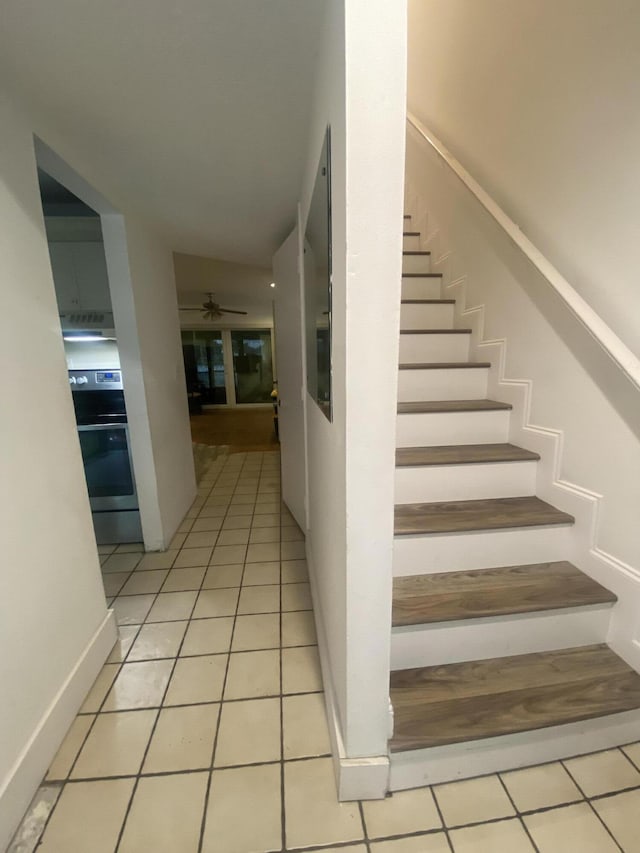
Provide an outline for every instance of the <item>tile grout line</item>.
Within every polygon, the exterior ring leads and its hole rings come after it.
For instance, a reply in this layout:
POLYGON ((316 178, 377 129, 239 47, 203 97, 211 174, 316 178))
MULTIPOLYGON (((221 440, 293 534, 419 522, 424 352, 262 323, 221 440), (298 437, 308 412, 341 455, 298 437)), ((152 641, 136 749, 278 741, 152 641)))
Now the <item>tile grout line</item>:
POLYGON ((536 853, 540 853, 539 849, 532 836, 515 802, 502 777, 501 773, 497 772, 496 775, 500 784, 512 806, 515 812, 515 814, 520 825, 529 839, 535 852, 536 853))
POLYGON ((370 840, 368 836, 368 830, 364 814, 363 801, 358 799, 357 804, 361 821, 363 836, 363 842, 365 846, 368 853, 371 851, 370 840))
MULTIPOLYGON (((207 785, 205 791, 204 805, 201 820, 200 830, 197 851, 201 853, 204 842, 211 789, 215 767, 215 762, 223 710, 224 697, 225 695, 233 643, 237 621, 241 595, 242 583, 244 576, 246 564, 246 552, 240 580, 240 585, 235 609, 227 659, 221 692, 220 705, 213 746, 211 763, 211 767, 209 771, 207 785)), ((244 463, 240 468, 244 467, 244 463)))
POLYGON ((606 832, 611 838, 621 852, 621 853, 625 852, 614 836, 612 832, 593 806, 590 800, 586 795, 584 790, 570 770, 566 765, 566 760, 562 759, 559 763, 563 766, 565 770, 582 795, 590 810, 596 817, 597 821, 603 826, 606 832))
MULTIPOLYGON (((119 663, 118 670, 110 686, 107 690, 101 702, 90 727, 82 743, 80 748, 77 752, 71 767, 66 777, 66 781, 62 783, 61 790, 55 805, 48 817, 38 842, 38 847, 42 840, 44 833, 62 793, 62 789, 69 783, 73 784, 73 780, 69 779, 74 768, 90 734, 94 727, 100 713, 110 713, 102 711, 104 704, 116 680, 128 659, 128 656, 134 645, 138 637, 143 626, 149 623, 143 622, 137 626, 138 629, 130 646, 123 658, 119 663)), ((156 727, 162 705, 158 707, 156 716, 143 757, 138 777, 140 776, 143 764, 156 727)), ((123 821, 117 843, 119 845, 121 836, 128 816, 134 794, 137 787, 137 782, 135 783, 123 821)), ((179 655, 179 651, 175 659, 174 666, 167 682, 167 686, 164 693, 163 700, 166 693, 179 655)), ((143 552, 142 555, 137 562, 131 571, 130 576, 133 575, 142 559, 145 556, 143 552)), ((160 593, 159 589, 147 613, 151 610, 160 593)), ((98 777, 101 779, 124 778, 122 777, 98 777)), ((131 710, 150 710, 148 709, 128 709, 131 710)), ((176 549, 179 553, 182 546, 176 549)), ((173 562, 177 559, 177 553, 176 555, 173 562)), ((197 597, 194 603, 194 607, 197 601, 197 597)), ((117 598, 120 593, 114 597, 117 598)), ((186 628, 185 633, 186 636, 186 628)), ((184 643, 184 635, 183 640, 184 643)))
MULTIPOLYGON (((162 696, 140 764, 136 778, 120 829, 115 847, 115 853, 118 853, 125 829, 139 784, 143 769, 162 711, 167 694, 180 656, 180 652, 183 646, 190 621, 198 601, 199 593, 194 600, 187 623, 169 674, 162 696)), ((161 593, 159 590, 148 612, 150 613, 158 598, 161 593)), ((127 661, 134 644, 132 644, 126 655, 127 661)), ((218 709, 218 718, 217 725, 219 725, 220 709, 218 709)), ((182 549, 178 549, 177 559, 182 549)), ((204 807, 206 808, 206 801, 204 807)))
POLYGON ((445 835, 446 840, 450 850, 453 853, 454 849, 449 833, 449 830, 445 821, 443 813, 438 800, 434 786, 429 786, 434 803, 445 835))

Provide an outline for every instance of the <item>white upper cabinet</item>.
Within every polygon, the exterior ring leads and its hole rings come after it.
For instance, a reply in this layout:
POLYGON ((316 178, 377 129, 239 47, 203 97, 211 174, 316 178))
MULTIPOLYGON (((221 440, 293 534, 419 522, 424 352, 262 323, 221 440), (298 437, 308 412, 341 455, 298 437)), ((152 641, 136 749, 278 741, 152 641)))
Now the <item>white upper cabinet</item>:
POLYGON ((80 304, 82 310, 95 311, 111 311, 111 304, 104 248, 102 243, 84 242, 80 243, 73 243, 73 260, 80 304))
POLYGON ((99 216, 44 216, 59 313, 63 314, 79 312, 111 312, 111 302, 100 220, 99 216))
POLYGON ((76 282, 71 243, 49 243, 49 251, 58 307, 60 313, 77 310, 79 306, 78 291, 76 282))

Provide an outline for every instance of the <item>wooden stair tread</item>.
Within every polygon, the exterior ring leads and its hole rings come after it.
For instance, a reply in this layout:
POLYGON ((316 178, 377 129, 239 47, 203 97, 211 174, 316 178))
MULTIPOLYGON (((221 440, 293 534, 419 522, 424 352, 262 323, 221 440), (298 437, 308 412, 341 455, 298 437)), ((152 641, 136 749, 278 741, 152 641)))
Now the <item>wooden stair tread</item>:
POLYGON ((394 734, 389 744, 393 752, 439 746, 445 744, 487 738, 581 721, 640 708, 640 676, 605 645, 594 646, 398 671, 391 674, 391 698, 394 709, 394 734))
POLYGON ((425 273, 427 272, 413 273, 403 272, 402 275, 403 278, 442 278, 443 274, 441 273, 425 273))
POLYGON ((396 467, 408 467, 467 464, 539 460, 539 454, 508 443, 495 443, 497 444, 454 445, 400 448, 396 450, 396 467))
POLYGON ((491 362, 430 362, 428 363, 403 363, 399 364, 399 370, 405 370, 424 369, 428 370, 435 369, 463 369, 486 368, 491 368, 491 362))
POLYGON ((420 236, 420 232, 416 231, 403 231, 403 236, 420 236))
POLYGON ((412 625, 540 611, 612 603, 617 600, 615 595, 566 561, 554 562, 455 572, 396 577, 393 583, 393 606, 392 625, 397 626, 412 625))
POLYGON ((472 329, 422 329, 420 330, 400 330, 400 335, 426 335, 449 334, 472 334, 472 329))
POLYGON ((574 518, 534 496, 444 502, 399 504, 395 508, 395 535, 405 535, 487 530, 548 525, 569 524, 574 522, 574 518))
POLYGON ((506 410, 512 410, 511 404, 485 399, 476 399, 474 400, 434 401, 414 401, 398 403, 397 412, 401 414, 429 413, 452 412, 479 411, 506 410))
POLYGON ((455 304, 455 300, 451 299, 402 299, 400 304, 455 304))
POLYGON ((403 250, 403 255, 422 256, 427 256, 431 255, 431 251, 417 250, 403 250))

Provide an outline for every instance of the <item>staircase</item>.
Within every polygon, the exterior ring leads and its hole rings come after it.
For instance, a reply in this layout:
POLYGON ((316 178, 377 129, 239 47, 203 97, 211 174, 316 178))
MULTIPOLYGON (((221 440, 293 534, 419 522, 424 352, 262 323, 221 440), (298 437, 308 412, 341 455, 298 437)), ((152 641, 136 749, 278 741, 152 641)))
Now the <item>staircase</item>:
POLYGON ((573 517, 536 497, 537 454, 509 443, 510 405, 487 398, 489 363, 469 360, 470 329, 454 329, 454 300, 442 298, 442 276, 430 272, 430 254, 420 249, 420 235, 405 216, 396 452, 394 571, 390 693, 394 712, 394 732, 390 741, 392 790, 522 766, 611 746, 640 737, 640 676, 605 645, 615 596, 571 564, 573 517))

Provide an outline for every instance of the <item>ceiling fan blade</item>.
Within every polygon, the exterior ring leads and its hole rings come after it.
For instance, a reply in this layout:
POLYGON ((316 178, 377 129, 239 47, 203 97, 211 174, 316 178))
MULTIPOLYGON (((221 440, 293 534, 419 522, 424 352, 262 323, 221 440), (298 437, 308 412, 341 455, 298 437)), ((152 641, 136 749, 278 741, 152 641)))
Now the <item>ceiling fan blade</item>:
POLYGON ((221 308, 220 311, 223 313, 229 313, 242 315, 246 315, 249 313, 246 311, 241 311, 229 309, 225 309, 221 308))

